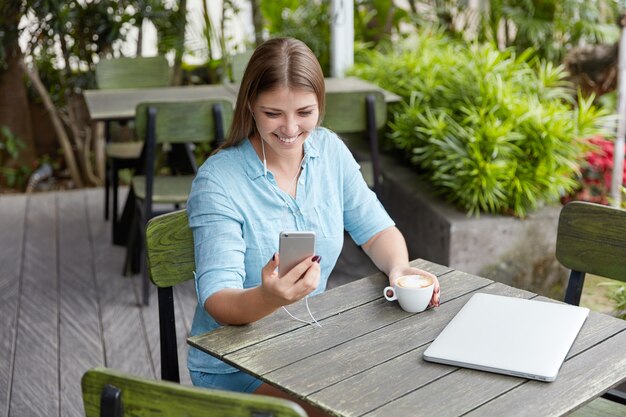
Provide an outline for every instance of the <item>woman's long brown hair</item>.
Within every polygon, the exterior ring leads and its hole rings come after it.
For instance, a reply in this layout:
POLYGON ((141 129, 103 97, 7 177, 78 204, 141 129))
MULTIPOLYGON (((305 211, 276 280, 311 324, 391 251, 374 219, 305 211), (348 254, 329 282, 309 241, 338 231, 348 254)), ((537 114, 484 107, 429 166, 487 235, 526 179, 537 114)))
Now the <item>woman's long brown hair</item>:
POLYGON ((319 109, 318 126, 322 119, 325 107, 325 88, 323 72, 317 59, 311 50, 301 41, 291 38, 273 38, 258 46, 251 57, 245 70, 239 90, 231 127, 224 143, 218 150, 238 145, 247 138, 254 136, 257 132, 251 108, 258 96, 264 92, 283 87, 296 90, 303 90, 313 92, 317 98, 319 109))

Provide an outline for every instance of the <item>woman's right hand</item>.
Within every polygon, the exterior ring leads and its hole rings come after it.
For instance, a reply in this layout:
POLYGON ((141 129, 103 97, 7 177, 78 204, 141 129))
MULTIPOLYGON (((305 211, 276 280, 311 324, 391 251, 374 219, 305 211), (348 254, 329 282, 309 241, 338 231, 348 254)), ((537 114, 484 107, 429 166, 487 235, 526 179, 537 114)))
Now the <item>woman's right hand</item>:
POLYGON ((266 264, 262 270, 262 282, 261 289, 265 297, 269 303, 277 307, 291 304, 303 298, 315 290, 319 284, 320 274, 319 256, 307 258, 298 264, 282 277, 278 276, 277 268, 280 262, 277 252, 272 259, 266 264))

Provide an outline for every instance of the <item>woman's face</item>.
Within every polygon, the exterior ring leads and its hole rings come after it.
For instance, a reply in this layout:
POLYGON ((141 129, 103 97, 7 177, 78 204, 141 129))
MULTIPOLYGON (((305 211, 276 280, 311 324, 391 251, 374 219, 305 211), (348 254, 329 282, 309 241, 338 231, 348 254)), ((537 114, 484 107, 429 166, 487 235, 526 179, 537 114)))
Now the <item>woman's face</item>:
POLYGON ((311 131, 316 127, 319 117, 318 99, 314 93, 303 90, 296 90, 283 87, 260 94, 252 106, 256 126, 262 140, 277 154, 284 154, 290 152, 300 152, 303 144, 311 131))

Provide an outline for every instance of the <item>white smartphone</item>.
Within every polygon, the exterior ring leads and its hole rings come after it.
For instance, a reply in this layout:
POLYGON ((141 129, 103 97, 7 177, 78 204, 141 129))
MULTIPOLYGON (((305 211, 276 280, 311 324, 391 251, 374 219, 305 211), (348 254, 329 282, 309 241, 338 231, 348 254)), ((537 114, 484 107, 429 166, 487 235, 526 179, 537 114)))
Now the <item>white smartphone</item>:
POLYGON ((279 240, 279 251, 280 263, 278 269, 279 277, 283 276, 299 263, 308 257, 313 257, 315 254, 315 233, 311 231, 285 231, 280 233, 279 240))

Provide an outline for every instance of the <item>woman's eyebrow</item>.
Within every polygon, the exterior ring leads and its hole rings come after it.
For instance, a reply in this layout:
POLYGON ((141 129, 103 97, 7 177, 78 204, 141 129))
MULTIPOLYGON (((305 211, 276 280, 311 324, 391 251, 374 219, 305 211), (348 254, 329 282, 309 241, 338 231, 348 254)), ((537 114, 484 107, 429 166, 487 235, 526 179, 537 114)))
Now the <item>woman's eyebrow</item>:
MULTIPOLYGON (((281 112, 284 110, 277 108, 275 108, 268 106, 259 105, 259 107, 263 110, 267 110, 272 111, 281 112)), ((317 104, 310 104, 297 109, 297 111, 303 111, 317 107, 317 104)))

